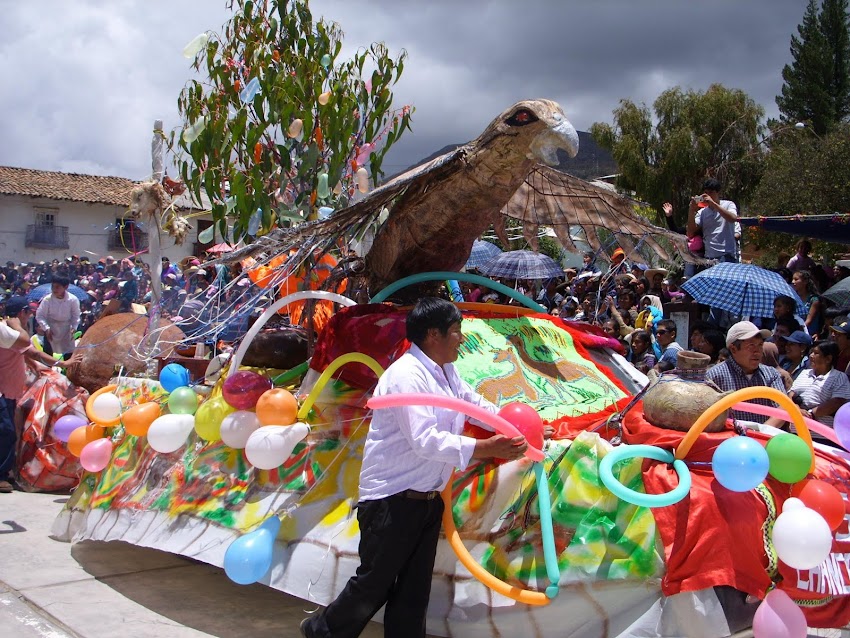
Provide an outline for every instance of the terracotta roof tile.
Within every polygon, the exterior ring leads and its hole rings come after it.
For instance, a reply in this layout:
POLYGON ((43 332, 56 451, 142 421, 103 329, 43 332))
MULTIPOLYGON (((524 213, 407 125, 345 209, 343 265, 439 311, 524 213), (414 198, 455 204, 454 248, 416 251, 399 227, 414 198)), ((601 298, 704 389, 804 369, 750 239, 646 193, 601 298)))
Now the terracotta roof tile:
POLYGON ((100 203, 121 206, 130 206, 130 192, 136 183, 126 178, 97 176, 0 166, 0 194, 17 195, 92 203, 100 203))

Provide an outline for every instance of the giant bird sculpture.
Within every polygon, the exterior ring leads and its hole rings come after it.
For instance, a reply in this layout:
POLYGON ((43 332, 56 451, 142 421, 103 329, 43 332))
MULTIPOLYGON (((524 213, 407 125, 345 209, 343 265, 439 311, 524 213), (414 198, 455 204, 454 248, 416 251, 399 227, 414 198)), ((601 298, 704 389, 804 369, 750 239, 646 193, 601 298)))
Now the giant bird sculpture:
POLYGON ((520 101, 495 118, 478 138, 446 154, 403 173, 323 221, 273 231, 247 247, 227 255, 226 261, 234 261, 259 252, 276 253, 296 247, 303 248, 294 258, 303 258, 307 248, 329 248, 342 234, 357 234, 375 222, 384 207, 390 211, 365 259, 366 273, 372 293, 403 277, 420 272, 461 269, 469 256, 473 241, 493 225, 499 238, 506 244, 505 221, 508 217, 522 221, 524 235, 534 247, 539 225, 550 226, 565 246, 574 245, 569 226, 581 226, 589 244, 597 250, 603 243, 596 230, 606 228, 634 260, 644 260, 635 249, 635 242, 643 240, 661 260, 671 260, 669 244, 685 259, 690 260, 684 236, 654 226, 634 213, 632 201, 555 169, 558 148, 574 157, 578 151, 578 134, 555 101, 540 99, 520 101))

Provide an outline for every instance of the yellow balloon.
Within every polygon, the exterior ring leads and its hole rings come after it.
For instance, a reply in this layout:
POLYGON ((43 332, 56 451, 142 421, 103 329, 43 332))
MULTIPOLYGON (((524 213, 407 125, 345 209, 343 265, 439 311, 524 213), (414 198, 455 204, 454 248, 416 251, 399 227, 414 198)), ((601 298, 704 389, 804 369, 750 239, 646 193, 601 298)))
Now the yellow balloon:
POLYGON ((221 425, 224 418, 229 414, 236 410, 220 396, 216 396, 209 399, 199 406, 195 415, 194 428, 199 437, 212 443, 221 439, 221 425))
POLYGON ((374 359, 368 355, 356 352, 353 352, 342 355, 330 363, 316 382, 297 414, 297 420, 304 420, 321 392, 334 373, 344 364, 354 362, 361 363, 367 366, 379 377, 383 374, 384 370, 382 366, 374 359))

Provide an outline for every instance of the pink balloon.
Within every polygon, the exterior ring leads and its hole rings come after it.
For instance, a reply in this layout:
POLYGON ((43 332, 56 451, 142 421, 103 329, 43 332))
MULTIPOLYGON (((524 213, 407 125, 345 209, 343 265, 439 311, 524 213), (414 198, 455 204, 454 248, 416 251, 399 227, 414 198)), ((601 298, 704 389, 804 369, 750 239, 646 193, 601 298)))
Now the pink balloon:
POLYGON ((371 153, 375 150, 376 145, 373 143, 369 143, 367 142, 361 146, 356 157, 356 161, 358 165, 362 166, 369 162, 370 157, 371 153))
POLYGON ((80 463, 84 469, 90 472, 100 472, 108 465, 111 458, 112 450, 112 444, 110 440, 106 438, 102 438, 90 442, 84 446, 80 456, 80 463))
MULTIPOLYGON (((757 414, 764 416, 781 418, 790 421, 790 417, 784 409, 747 402, 742 402, 732 406, 732 409, 757 414)), ((837 416, 836 414, 835 430, 819 422, 804 416, 803 419, 810 431, 819 434, 824 437, 837 444, 845 445, 835 433, 839 429, 837 416)), ((850 403, 844 405, 847 407, 850 403)))
POLYGON ((807 634, 807 623, 803 612, 783 590, 775 589, 769 592, 755 613, 753 624, 753 633, 756 638, 805 638, 807 634))
MULTIPOLYGON (((497 432, 508 437, 522 436, 521 432, 512 424, 500 416, 492 413, 479 406, 457 398, 440 395, 421 393, 401 393, 374 397, 368 399, 367 406, 373 409, 379 409, 412 405, 438 407, 456 411, 478 420, 492 427, 497 432)), ((542 461, 545 457, 542 450, 534 448, 530 443, 524 455, 532 461, 542 461)))

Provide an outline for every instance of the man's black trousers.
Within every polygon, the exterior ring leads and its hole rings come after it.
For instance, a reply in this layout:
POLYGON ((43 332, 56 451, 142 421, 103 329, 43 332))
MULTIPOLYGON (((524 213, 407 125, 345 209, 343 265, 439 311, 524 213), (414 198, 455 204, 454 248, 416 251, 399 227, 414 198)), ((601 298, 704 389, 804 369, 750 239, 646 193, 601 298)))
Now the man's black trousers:
POLYGON ((429 600, 431 582, 444 505, 439 496, 431 500, 417 500, 398 494, 383 499, 359 502, 357 513, 361 536, 359 548, 361 564, 338 597, 320 614, 310 620, 305 628, 308 638, 356 638, 376 612, 386 603, 384 638, 425 638, 425 617, 429 600))

